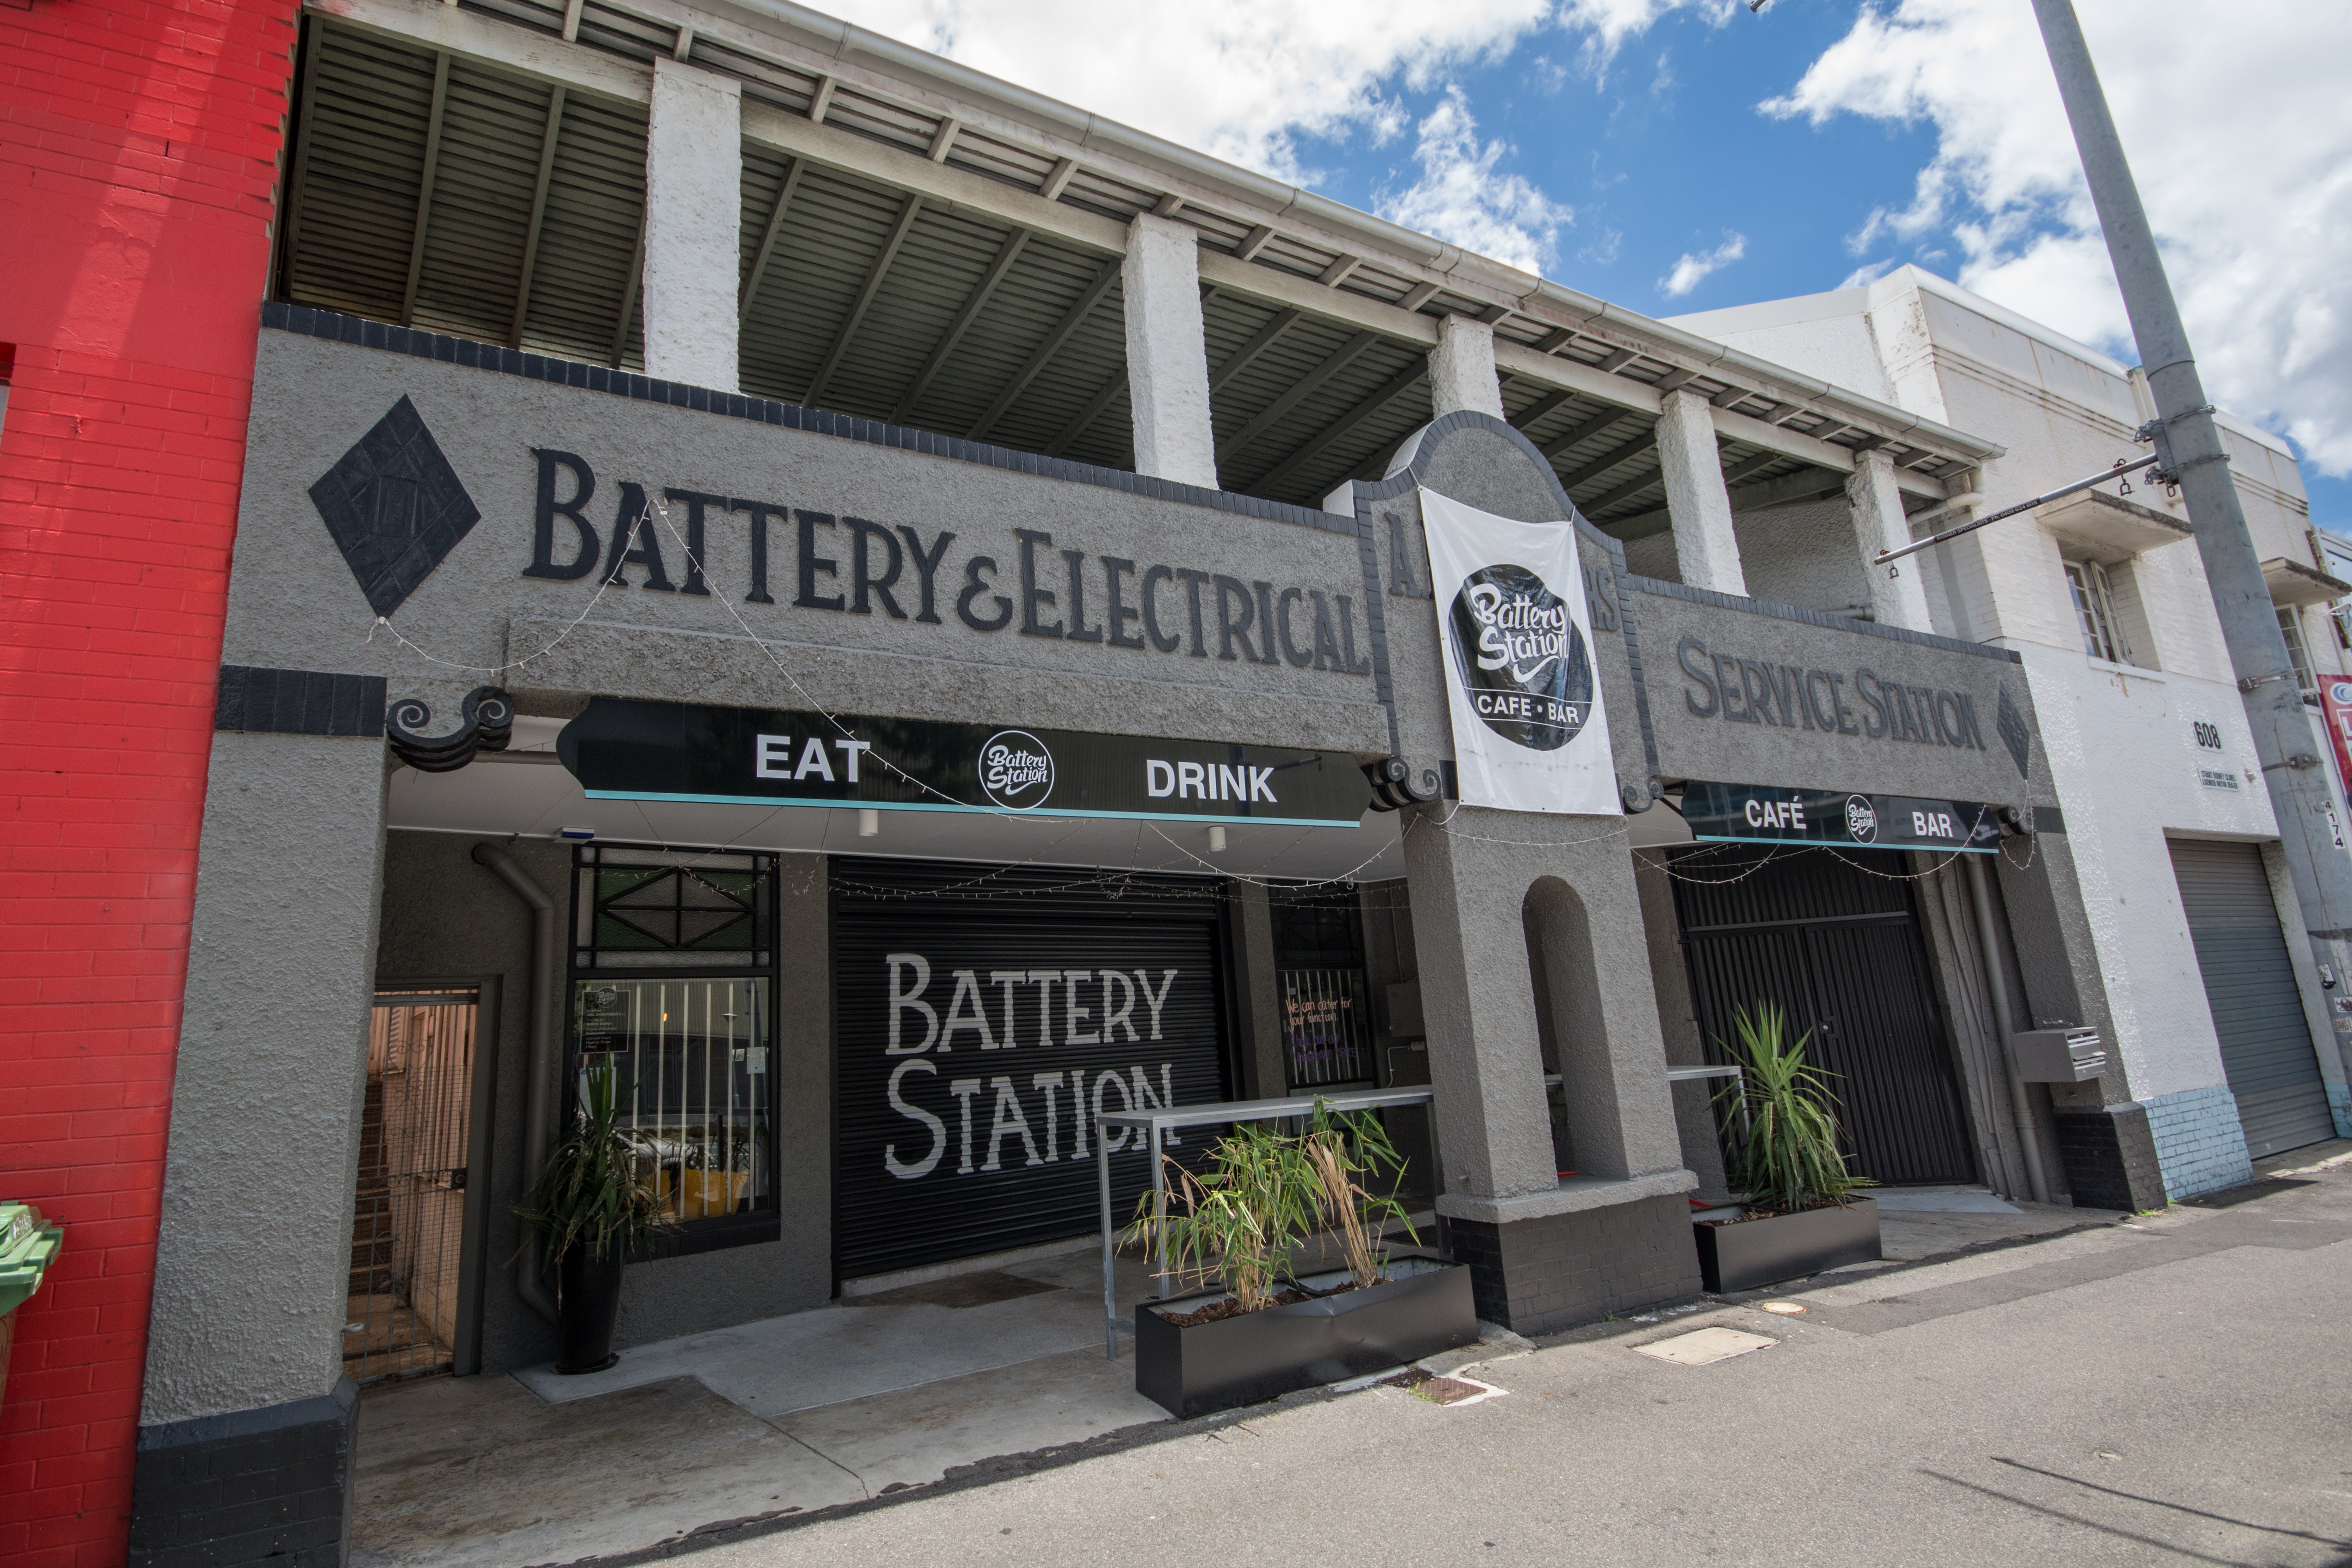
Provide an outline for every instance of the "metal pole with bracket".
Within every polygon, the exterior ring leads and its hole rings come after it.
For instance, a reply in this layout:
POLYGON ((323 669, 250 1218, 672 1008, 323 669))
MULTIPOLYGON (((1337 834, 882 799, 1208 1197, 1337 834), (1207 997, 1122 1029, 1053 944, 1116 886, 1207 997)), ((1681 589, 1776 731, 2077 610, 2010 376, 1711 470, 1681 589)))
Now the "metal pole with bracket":
MULTIPOLYGON (((2335 848, 2329 784, 2231 473, 2224 439, 2204 391, 2162 261, 2071 0, 2032 0, 2158 415, 2140 434, 2156 447, 2155 479, 2177 485, 2182 493, 2276 816, 2284 857, 2318 963, 2342 974, 2352 961, 2352 859, 2335 848)), ((2352 1061, 2352 1015, 2331 1012, 2336 1050, 2352 1061)))

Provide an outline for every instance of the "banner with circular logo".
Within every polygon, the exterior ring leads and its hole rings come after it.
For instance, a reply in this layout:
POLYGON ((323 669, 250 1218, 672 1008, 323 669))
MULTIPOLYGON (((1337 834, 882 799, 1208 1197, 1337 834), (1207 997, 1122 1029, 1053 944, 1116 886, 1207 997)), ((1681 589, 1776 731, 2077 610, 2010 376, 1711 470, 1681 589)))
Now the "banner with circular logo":
POLYGON ((1528 523, 1494 516, 1425 489, 1420 494, 1448 675, 1449 702, 1461 798, 1465 804, 1522 811, 1614 816, 1622 813, 1601 693, 1595 673, 1591 630, 1573 524, 1528 523))

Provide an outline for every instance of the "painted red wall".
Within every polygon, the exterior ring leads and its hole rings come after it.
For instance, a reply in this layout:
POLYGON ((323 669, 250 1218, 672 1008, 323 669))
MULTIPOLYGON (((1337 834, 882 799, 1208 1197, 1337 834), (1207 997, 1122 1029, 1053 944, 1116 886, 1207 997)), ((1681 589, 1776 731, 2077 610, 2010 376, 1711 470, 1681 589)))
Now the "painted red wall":
POLYGON ((26 1198, 67 1226, 63 1257, 19 1318, 0 1422, 0 1560, 14 1564, 116 1564, 124 1557, 165 1140, 226 589, 295 30, 295 0, 0 0, 0 342, 15 349, 0 453, 0 1198, 26 1198))

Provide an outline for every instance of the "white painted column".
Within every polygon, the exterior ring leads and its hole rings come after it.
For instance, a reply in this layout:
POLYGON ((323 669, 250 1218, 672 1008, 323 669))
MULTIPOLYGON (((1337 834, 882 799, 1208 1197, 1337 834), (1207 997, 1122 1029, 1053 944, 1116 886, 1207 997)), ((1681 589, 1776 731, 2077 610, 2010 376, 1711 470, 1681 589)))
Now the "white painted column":
POLYGON ((1880 551, 1896 549, 1912 542, 1890 456, 1882 450, 1861 453, 1845 489, 1856 540, 1862 553, 1874 622, 1927 633, 1933 630, 1923 576, 1929 565, 1927 554, 1910 556, 1890 566, 1868 564, 1880 551))
POLYGON ((1146 214, 1131 223, 1122 275, 1134 453, 1138 473, 1209 489, 1218 488, 1199 281, 1197 233, 1188 225, 1146 214))
POLYGON ((739 82, 663 58, 655 63, 647 144, 643 289, 644 361, 647 376, 730 392, 740 390, 738 352, 741 155, 741 95, 739 82))
POLYGON ((1657 427, 1660 458, 1680 578, 1685 584, 1746 597, 1747 591, 1710 407, 1705 398, 1689 391, 1675 391, 1664 397, 1657 427))
POLYGON ((1449 315, 1441 322, 1437 343, 1428 358, 1433 416, 1462 410, 1480 412, 1503 419, 1504 410, 1495 361, 1492 326, 1465 316, 1449 315))

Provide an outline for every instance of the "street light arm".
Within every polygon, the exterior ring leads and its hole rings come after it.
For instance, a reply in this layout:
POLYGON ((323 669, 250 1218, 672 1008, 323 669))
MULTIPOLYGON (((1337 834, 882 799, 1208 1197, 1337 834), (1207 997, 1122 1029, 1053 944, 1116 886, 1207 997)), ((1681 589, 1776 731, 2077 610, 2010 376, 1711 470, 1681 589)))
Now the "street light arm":
POLYGON ((2158 464, 2158 458, 2153 455, 2126 463, 2121 461, 2109 470, 2067 485, 1892 551, 1882 551, 1873 558, 1873 565, 1885 564, 2054 500, 2158 464))

